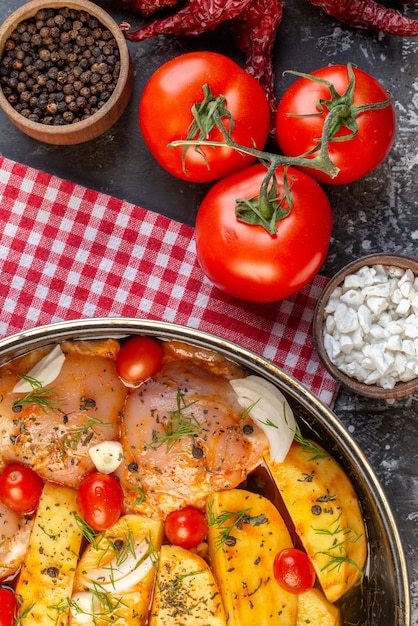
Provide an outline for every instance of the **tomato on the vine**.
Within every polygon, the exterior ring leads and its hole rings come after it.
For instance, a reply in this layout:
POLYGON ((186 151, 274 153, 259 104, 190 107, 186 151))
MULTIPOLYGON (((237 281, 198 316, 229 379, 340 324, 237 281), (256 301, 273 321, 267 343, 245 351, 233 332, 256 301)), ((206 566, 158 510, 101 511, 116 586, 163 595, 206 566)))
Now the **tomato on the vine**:
POLYGON ((0 587, 0 626, 14 626, 17 622, 18 605, 16 597, 12 590, 8 588, 4 587, 0 587))
POLYGON ((207 521, 204 513, 198 508, 191 506, 186 506, 184 508, 170 512, 165 521, 165 533, 167 538, 171 544, 182 547, 186 549, 190 549, 199 545, 206 537, 208 529, 207 521))
POLYGON ((394 107, 386 90, 375 78, 360 69, 343 65, 334 65, 314 71, 311 75, 314 79, 304 76, 295 81, 285 92, 279 103, 276 120, 276 134, 278 143, 284 154, 292 157, 308 153, 308 159, 317 154, 316 148, 321 137, 327 114, 332 110, 334 114, 339 113, 338 126, 328 145, 330 159, 340 170, 334 178, 318 169, 305 170, 318 181, 330 184, 343 184, 350 183, 363 177, 377 167, 387 156, 395 140, 396 121, 394 107), (330 85, 334 87, 336 94, 332 93, 330 85), (377 105, 382 108, 372 108, 377 105))
POLYGON ((313 566, 309 558, 305 552, 296 548, 287 548, 280 551, 275 557, 273 564, 273 570, 274 576, 278 583, 286 590, 291 593, 300 594, 312 588, 315 582, 316 574, 313 566))
MULTIPOLYGON (((229 147, 189 147, 185 153, 182 146, 169 147, 170 142, 187 139, 193 120, 192 107, 204 100, 204 86, 208 85, 214 98, 225 97, 225 106, 233 118, 233 127, 227 115, 222 116, 222 122, 237 143, 252 148, 262 149, 268 137, 270 121, 270 111, 266 95, 259 83, 231 59, 218 53, 197 51, 180 55, 161 66, 150 78, 144 89, 139 106, 139 123, 144 140, 158 163, 171 174, 179 178, 193 182, 207 182, 216 180, 245 167, 255 161, 254 156, 244 155, 229 147)), ((217 126, 209 130, 208 140, 225 142, 217 126)), ((212 119, 209 112, 208 121, 212 119)))
POLYGON ((0 500, 10 509, 18 513, 27 513, 33 511, 38 505, 41 495, 43 487, 43 481, 37 473, 28 466, 15 462, 7 466, 0 476, 0 500))
POLYGON ((116 358, 116 370, 119 377, 128 385, 135 386, 152 376, 157 372, 161 365, 163 356, 163 352, 160 344, 157 340, 147 336, 138 336, 131 338, 121 346, 116 358))
MULTIPOLYGON (((317 183, 303 172, 290 168, 286 171, 293 206, 288 214, 277 221, 277 234, 270 234, 263 226, 247 224, 237 220, 235 211, 236 199, 240 198, 249 199, 257 196, 266 171, 265 165, 257 164, 217 182, 203 200, 197 214, 195 234, 198 261, 208 278, 220 289, 233 297, 256 302, 272 302, 286 298, 310 282, 323 264, 328 250, 332 227, 332 217, 331 206, 325 193, 317 183)), ((280 167, 276 169, 277 195, 284 195, 284 168, 280 167)))
POLYGON ((118 480, 112 474, 103 474, 98 472, 94 472, 84 477, 79 486, 77 499, 81 515, 86 523, 95 530, 100 531, 105 530, 115 524, 121 515, 123 504, 123 493, 122 488, 118 480))

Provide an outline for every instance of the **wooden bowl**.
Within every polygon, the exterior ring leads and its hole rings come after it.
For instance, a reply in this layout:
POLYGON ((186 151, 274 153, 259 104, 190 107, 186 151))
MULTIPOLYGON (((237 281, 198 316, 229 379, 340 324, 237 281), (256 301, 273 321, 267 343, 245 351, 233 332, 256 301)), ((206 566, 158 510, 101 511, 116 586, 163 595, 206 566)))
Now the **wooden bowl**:
POLYGON ((413 258, 401 255, 372 254, 358 259, 345 266, 332 278, 323 291, 318 301, 313 320, 313 333, 315 346, 321 361, 333 378, 360 395, 380 399, 400 398, 418 391, 418 377, 406 382, 397 382, 392 389, 384 388, 378 384, 366 384, 346 374, 332 362, 324 346, 324 327, 326 316, 325 309, 334 290, 341 285, 347 276, 352 274, 364 267, 370 267, 374 265, 392 266, 410 270, 418 277, 418 260, 413 258))
POLYGON ((120 70, 116 86, 113 92, 102 108, 95 112, 89 117, 74 123, 60 126, 48 125, 30 120, 12 107, 0 87, 0 105, 11 122, 23 132, 33 138, 46 143, 60 145, 68 145, 82 143, 97 137, 109 129, 119 118, 125 109, 131 96, 133 85, 133 68, 125 38, 117 24, 109 14, 89 0, 32 0, 19 8, 7 18, 0 28, 0 60, 4 55, 6 42, 12 33, 20 23, 33 17, 41 9, 51 8, 55 9, 68 8, 86 12, 99 21, 101 25, 110 30, 118 45, 120 58, 120 70))

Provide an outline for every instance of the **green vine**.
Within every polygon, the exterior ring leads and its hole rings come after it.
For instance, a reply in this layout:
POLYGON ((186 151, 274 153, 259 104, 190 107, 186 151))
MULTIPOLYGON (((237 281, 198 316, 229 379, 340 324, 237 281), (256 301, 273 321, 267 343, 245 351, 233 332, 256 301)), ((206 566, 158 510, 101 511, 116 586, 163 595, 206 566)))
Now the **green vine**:
POLYGON ((250 199, 237 199, 235 212, 238 220, 250 224, 260 224, 273 236, 277 231, 277 223, 289 214, 293 206, 291 190, 288 174, 288 167, 309 168, 322 171, 332 178, 337 176, 339 169, 329 157, 329 143, 352 140, 358 134, 357 116, 364 111, 384 108, 391 103, 390 97, 383 102, 366 104, 360 106, 354 105, 355 76, 352 64, 348 63, 349 84, 344 94, 339 94, 332 83, 316 76, 290 71, 288 73, 327 85, 330 91, 330 99, 320 99, 317 104, 318 113, 312 115, 322 115, 327 111, 321 137, 317 139, 318 145, 308 153, 293 157, 259 150, 253 147, 244 146, 234 141, 232 134, 234 121, 230 112, 226 107, 226 100, 224 96, 214 97, 208 84, 203 85, 204 99, 192 107, 193 120, 185 140, 177 140, 170 143, 169 147, 183 147, 182 159, 184 169, 187 150, 192 147, 206 159, 202 146, 221 147, 226 146, 243 154, 252 156, 267 168, 258 195, 250 199), (278 184, 276 173, 278 167, 284 167, 284 191, 283 196, 278 195, 278 184), (216 126, 224 138, 218 141, 208 140, 209 133, 216 126), (341 136, 337 134, 342 127, 347 127, 350 133, 341 136), (223 122, 228 119, 229 131, 223 122))

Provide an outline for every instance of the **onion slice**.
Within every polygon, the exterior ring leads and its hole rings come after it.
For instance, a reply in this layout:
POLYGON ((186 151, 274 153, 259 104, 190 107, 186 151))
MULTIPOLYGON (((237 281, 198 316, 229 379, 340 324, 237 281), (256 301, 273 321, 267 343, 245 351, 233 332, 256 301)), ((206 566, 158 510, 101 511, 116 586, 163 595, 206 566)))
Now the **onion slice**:
MULTIPOLYGON (((34 379, 43 385, 44 387, 54 381, 58 376, 65 360, 65 355, 62 351, 60 346, 56 345, 53 349, 38 362, 25 376, 28 378, 34 379)), ((32 391, 33 389, 32 385, 26 380, 23 377, 15 386, 12 391, 12 393, 27 393, 32 391)))
POLYGON ((292 409, 285 397, 272 383, 256 375, 251 375, 245 378, 230 381, 241 407, 248 410, 250 416, 265 433, 269 442, 270 456, 273 461, 282 462, 285 458, 294 438, 296 425, 292 409))
POLYGON ((77 592, 72 595, 70 606, 70 610, 73 617, 79 624, 85 624, 89 626, 94 626, 95 622, 95 616, 100 608, 100 604, 96 596, 91 592, 77 592))
POLYGON ((153 562, 150 556, 146 556, 148 552, 149 544, 145 539, 139 542, 135 542, 134 550, 128 553, 122 561, 118 562, 117 554, 105 567, 98 568, 89 573, 89 578, 85 582, 85 586, 90 589, 111 593, 125 591, 132 587, 143 579, 153 567, 153 562))

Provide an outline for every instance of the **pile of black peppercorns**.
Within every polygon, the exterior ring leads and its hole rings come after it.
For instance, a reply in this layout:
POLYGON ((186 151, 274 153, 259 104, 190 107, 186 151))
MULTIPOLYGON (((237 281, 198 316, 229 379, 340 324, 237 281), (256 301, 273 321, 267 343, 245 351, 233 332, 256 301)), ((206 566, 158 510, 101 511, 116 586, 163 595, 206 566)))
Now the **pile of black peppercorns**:
POLYGON ((6 43, 0 67, 0 86, 6 98, 16 111, 28 119, 42 124, 58 126, 76 123, 93 115, 108 101, 116 86, 120 71, 120 57, 117 43, 111 32, 87 12, 68 8, 57 9, 50 8, 39 10, 35 16, 18 24, 6 43))

